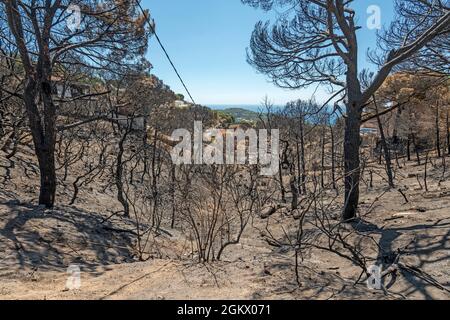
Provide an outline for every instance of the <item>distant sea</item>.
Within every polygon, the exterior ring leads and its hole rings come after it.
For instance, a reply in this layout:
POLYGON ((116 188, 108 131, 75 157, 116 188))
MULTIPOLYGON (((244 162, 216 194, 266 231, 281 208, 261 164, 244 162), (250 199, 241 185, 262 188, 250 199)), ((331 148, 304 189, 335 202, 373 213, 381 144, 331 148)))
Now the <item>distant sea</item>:
MULTIPOLYGON (((221 104, 220 104, 214 104, 210 105, 206 105, 213 110, 222 110, 234 108, 238 108, 243 109, 254 112, 259 112, 260 110, 264 110, 264 107, 261 105, 238 104, 231 105, 221 104)), ((274 108, 279 108, 282 106, 274 106, 274 108)))

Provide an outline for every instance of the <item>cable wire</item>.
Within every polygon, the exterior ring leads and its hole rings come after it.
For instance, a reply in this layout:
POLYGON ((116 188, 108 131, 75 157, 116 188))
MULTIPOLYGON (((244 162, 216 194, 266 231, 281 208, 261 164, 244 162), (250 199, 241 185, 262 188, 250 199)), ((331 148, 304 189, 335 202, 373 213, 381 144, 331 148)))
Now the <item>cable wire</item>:
POLYGON ((135 0, 139 8, 144 16, 146 21, 154 35, 156 39, 163 51, 165 55, 170 63, 176 74, 183 86, 190 98, 194 105, 196 104, 195 101, 192 96, 185 83, 180 74, 175 66, 166 49, 165 48, 156 32, 155 28, 150 21, 150 20, 146 13, 142 7, 139 0, 135 0))

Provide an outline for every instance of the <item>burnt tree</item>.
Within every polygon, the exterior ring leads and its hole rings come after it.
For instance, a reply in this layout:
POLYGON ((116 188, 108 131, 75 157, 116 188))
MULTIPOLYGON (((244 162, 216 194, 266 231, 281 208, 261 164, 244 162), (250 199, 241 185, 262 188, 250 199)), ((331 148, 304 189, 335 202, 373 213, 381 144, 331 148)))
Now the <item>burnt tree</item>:
POLYGON ((277 86, 293 89, 304 88, 312 84, 320 84, 331 86, 335 91, 334 96, 345 102, 346 110, 344 153, 345 187, 344 207, 342 213, 342 221, 355 219, 359 200, 360 161, 359 150, 361 142, 360 136, 361 116, 365 106, 394 68, 412 58, 436 38, 449 33, 450 12, 444 4, 429 0, 395 0, 396 19, 385 33, 381 33, 379 42, 382 46, 379 54, 371 56, 379 65, 379 69, 368 86, 363 86, 360 77, 361 71, 358 65, 359 51, 357 32, 360 28, 356 23, 353 1, 335 0, 242 0, 243 3, 265 10, 269 10, 278 7, 283 7, 283 13, 272 27, 269 22, 259 22, 255 27, 250 43, 249 62, 259 71, 267 75, 277 86), (403 40, 397 42, 399 36, 403 40))
POLYGON ((111 1, 102 6, 96 1, 41 0, 37 1, 13 0, 1 0, 0 5, 0 44, 12 42, 18 51, 23 70, 24 87, 21 96, 23 100, 40 170, 40 188, 39 203, 51 208, 54 204, 56 188, 55 151, 58 111, 60 107, 55 101, 53 93, 54 79, 58 72, 69 66, 89 67, 98 72, 105 69, 115 72, 126 67, 133 67, 143 61, 139 58, 145 53, 149 32, 144 26, 145 21, 133 1, 111 1), (77 21, 77 14, 79 18, 79 24, 68 25, 69 21, 77 21))

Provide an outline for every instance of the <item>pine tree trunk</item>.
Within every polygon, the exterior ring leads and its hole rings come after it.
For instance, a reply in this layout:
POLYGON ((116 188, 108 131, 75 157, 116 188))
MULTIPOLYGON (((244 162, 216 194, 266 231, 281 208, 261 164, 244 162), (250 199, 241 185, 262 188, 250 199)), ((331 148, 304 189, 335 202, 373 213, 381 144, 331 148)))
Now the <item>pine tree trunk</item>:
POLYGON ((117 154, 116 159, 115 183, 117 190, 117 199, 122 205, 124 212, 125 217, 130 217, 129 210, 129 205, 127 200, 126 200, 124 188, 123 183, 124 185, 123 178, 123 172, 124 168, 123 157, 125 151, 124 146, 127 136, 129 132, 127 124, 126 130, 123 135, 119 141, 117 154))
POLYGON ((39 204, 44 206, 51 209, 54 205, 56 189, 56 184, 55 161, 54 152, 53 148, 49 147, 45 147, 39 150, 38 158, 40 173, 40 187, 39 204))
POLYGON ((301 161, 300 157, 301 157, 300 153, 300 149, 298 137, 297 136, 296 145, 296 152, 297 156, 296 161, 298 175, 297 176, 297 189, 298 189, 300 194, 302 193, 301 184, 302 186, 301 177, 302 172, 301 165, 301 161))
POLYGON ((55 154, 54 156, 56 141, 56 109, 53 103, 51 92, 51 84, 49 80, 49 76, 45 76, 40 73, 38 76, 41 80, 41 87, 38 91, 38 84, 34 79, 28 78, 25 85, 23 96, 33 140, 35 152, 37 157, 40 171, 40 187, 39 204, 49 208, 54 207, 56 189, 55 154), (36 103, 36 97, 39 91, 41 95, 43 106, 43 112, 42 121, 39 113, 39 109, 36 103))
POLYGON ((307 194, 306 185, 306 166, 305 155, 304 126, 304 121, 303 116, 300 122, 300 137, 301 165, 302 169, 301 176, 301 190, 305 196, 307 194))
POLYGON ((356 216, 359 199, 360 162, 359 151, 361 140, 360 134, 361 118, 361 110, 357 101, 349 99, 349 103, 347 107, 347 114, 345 131, 344 154, 345 182, 345 188, 344 209, 342 215, 342 221, 348 221, 355 218, 356 216))
POLYGON ((440 125, 439 116, 439 105, 437 105, 436 108, 435 125, 436 123, 436 147, 438 155, 438 157, 441 157, 440 140, 440 132, 439 123, 440 125))

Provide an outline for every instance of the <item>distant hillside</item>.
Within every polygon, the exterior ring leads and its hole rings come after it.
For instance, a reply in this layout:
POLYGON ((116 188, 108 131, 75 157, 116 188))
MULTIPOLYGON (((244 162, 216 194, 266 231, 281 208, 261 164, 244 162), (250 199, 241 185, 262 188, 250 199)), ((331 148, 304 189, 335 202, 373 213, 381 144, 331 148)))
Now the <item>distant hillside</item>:
POLYGON ((248 110, 240 108, 229 108, 221 110, 220 110, 222 113, 230 115, 234 118, 236 123, 239 123, 243 121, 257 121, 258 119, 258 114, 259 113, 248 110))

